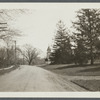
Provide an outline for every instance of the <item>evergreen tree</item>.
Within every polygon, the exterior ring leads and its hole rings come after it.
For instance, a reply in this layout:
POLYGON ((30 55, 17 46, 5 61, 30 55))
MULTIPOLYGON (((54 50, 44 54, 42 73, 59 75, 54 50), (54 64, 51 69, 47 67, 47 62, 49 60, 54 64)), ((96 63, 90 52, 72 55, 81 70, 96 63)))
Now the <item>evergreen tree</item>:
MULTIPOLYGON (((86 47, 87 49, 87 51, 90 57, 91 63, 92 65, 94 62, 94 53, 96 52, 94 52, 96 48, 95 47, 95 43, 98 39, 98 38, 100 35, 100 13, 98 9, 82 9, 78 11, 77 14, 77 19, 79 19, 75 22, 73 22, 73 24, 75 28, 77 31, 78 32, 74 33, 78 38, 78 40, 84 41, 80 43, 82 44, 80 45, 83 45, 85 49, 86 47)), ((82 50, 84 51, 80 51, 85 53, 86 51, 85 52, 83 48, 82 50)), ((81 41, 77 41, 77 45, 78 43, 79 42, 81 41)))
POLYGON ((50 58, 53 63, 60 63, 58 64, 66 63, 70 63, 71 59, 70 61, 71 56, 70 58, 71 54, 71 48, 70 39, 67 31, 63 22, 60 20, 57 25, 57 32, 55 38, 54 44, 53 47, 53 51, 50 58))
POLYGON ((83 42, 80 38, 80 40, 77 40, 77 49, 76 47, 74 51, 75 53, 74 61, 77 65, 77 63, 81 65, 84 65, 82 64, 87 63, 88 59, 87 47, 86 49, 83 42))

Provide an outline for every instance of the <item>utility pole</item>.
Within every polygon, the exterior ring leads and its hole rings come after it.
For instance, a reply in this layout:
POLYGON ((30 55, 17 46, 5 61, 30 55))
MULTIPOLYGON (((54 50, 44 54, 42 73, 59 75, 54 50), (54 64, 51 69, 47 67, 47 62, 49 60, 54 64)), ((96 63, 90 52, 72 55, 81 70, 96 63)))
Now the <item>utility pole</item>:
MULTIPOLYGON (((1 25, 3 24, 8 24, 3 22, 2 23, 0 22, 1 25)), ((3 12, 0 12, 0 14, 3 14, 3 12)), ((3 27, 3 28, 7 28, 5 27, 3 27)), ((1 27, 1 28, 2 28, 2 27, 1 27)))
POLYGON ((16 40, 14 41, 15 45, 15 66, 16 64, 16 40))
MULTIPOLYGON (((0 22, 0 32, 7 31, 6 29, 7 27, 1 25, 6 25, 8 24, 4 22, 0 22)), ((8 47, 7 50, 7 67, 8 65, 8 60, 9 62, 8 57, 8 47)), ((3 34, 0 38, 1 39, 3 39, 3 35, 4 36, 3 34)), ((0 14, 3 14, 3 12, 0 12, 0 14)), ((3 65, 3 67, 4 67, 4 66, 3 65)))
POLYGON ((23 66, 24 64, 24 54, 23 56, 23 66))
MULTIPOLYGON (((6 25, 8 24, 4 22, 0 22, 0 28, 0 32, 5 31, 7 30, 4 30, 8 27, 5 26, 1 26, 2 25, 6 25)), ((3 12, 0 12, 0 14, 3 14, 3 12)))

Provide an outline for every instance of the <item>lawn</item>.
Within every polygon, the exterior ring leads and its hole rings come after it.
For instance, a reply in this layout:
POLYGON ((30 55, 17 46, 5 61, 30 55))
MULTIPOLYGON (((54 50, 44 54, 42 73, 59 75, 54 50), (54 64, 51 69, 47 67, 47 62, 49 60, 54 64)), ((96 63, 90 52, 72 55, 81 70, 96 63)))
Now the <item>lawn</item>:
POLYGON ((93 91, 97 91, 95 92, 100 91, 100 80, 73 80, 72 82, 86 89, 86 90, 93 91))
MULTIPOLYGON (((95 64, 91 66, 92 65, 86 65, 82 66, 71 64, 64 64, 60 65, 50 65, 40 66, 43 68, 51 71, 58 74, 63 76, 65 80, 66 78, 67 80, 66 76, 70 78, 70 75, 72 77, 77 76, 75 77, 80 76, 88 76, 86 77, 93 76, 100 76, 100 64, 95 64)), ((84 79, 86 80, 82 79, 74 79, 70 80, 70 81, 80 86, 81 87, 82 87, 89 91, 100 91, 100 80, 96 80, 90 79, 92 80, 88 79, 90 80, 86 79, 88 80, 84 79)))
POLYGON ((71 64, 62 64, 60 65, 50 65, 40 66, 43 68, 51 71, 55 73, 61 74, 62 75, 77 76, 100 76, 100 64, 90 65, 83 65, 83 66, 71 64))

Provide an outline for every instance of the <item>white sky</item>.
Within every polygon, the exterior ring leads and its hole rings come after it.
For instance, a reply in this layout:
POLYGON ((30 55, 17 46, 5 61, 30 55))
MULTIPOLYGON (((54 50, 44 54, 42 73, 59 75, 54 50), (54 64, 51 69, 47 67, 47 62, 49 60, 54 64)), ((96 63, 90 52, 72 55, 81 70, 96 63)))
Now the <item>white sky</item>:
POLYGON ((9 23, 10 27, 15 28, 21 31, 23 35, 20 39, 19 38, 17 44, 20 45, 27 44, 25 43, 30 44, 35 47, 42 50, 44 52, 40 55, 43 56, 45 56, 48 45, 52 45, 52 40, 54 37, 55 32, 56 28, 56 25, 59 20, 61 20, 65 23, 68 28, 70 28, 72 24, 71 23, 75 18, 76 13, 74 12, 77 11, 81 8, 95 8, 100 7, 100 4, 88 4, 90 3, 85 4, 75 3, 77 4, 69 3, 70 4, 66 3, 50 3, 52 4, 45 3, 45 4, 43 3, 39 4, 41 3, 36 4, 38 3, 30 4, 25 3, 23 4, 0 4, 0 8, 11 9, 28 9, 30 10, 29 13, 21 14, 23 15, 18 16, 17 13, 13 16, 15 16, 15 20, 13 20, 9 21, 9 23))
POLYGON ((53 44, 52 41, 53 43, 54 33, 55 35, 56 26, 57 22, 61 19, 61 20, 66 21, 64 22, 68 24, 65 26, 71 26, 70 23, 71 18, 74 17, 71 15, 75 12, 73 12, 70 14, 68 14, 68 10, 63 11, 62 9, 58 10, 54 9, 49 9, 49 10, 45 8, 41 9, 37 10, 39 9, 37 9, 31 13, 26 15, 27 14, 25 14, 18 18, 16 22, 14 22, 13 27, 15 26, 16 27, 20 30, 21 30, 23 34, 24 34, 26 35, 22 37, 18 42, 19 45, 27 43, 32 45, 37 48, 41 49, 45 54, 48 46, 53 44))

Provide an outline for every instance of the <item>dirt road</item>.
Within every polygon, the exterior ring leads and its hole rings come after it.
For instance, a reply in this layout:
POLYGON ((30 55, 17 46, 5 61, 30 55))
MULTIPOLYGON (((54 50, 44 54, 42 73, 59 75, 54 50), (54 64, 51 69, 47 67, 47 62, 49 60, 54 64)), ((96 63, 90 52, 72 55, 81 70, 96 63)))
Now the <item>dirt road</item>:
POLYGON ((0 77, 0 92, 5 92, 3 91, 8 92, 6 91, 13 92, 25 92, 23 91, 30 92, 54 92, 58 91, 56 92, 67 91, 86 91, 86 90, 78 86, 73 83, 72 83, 68 80, 64 80, 60 75, 52 73, 52 72, 46 70, 39 67, 34 66, 22 65, 23 66, 19 66, 21 67, 9 73, 5 74, 1 76, 0 77))

